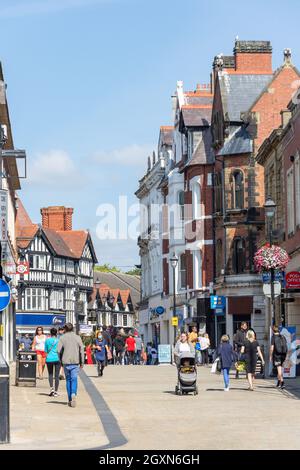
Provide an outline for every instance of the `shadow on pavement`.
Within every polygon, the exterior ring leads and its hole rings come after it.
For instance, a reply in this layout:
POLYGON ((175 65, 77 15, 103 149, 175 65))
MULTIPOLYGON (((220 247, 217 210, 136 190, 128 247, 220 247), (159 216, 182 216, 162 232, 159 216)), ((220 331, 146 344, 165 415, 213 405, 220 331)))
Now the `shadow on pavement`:
POLYGON ((62 405, 67 406, 67 402, 55 401, 49 401, 45 403, 51 404, 62 405))
POLYGON ((108 444, 95 448, 88 450, 101 450, 110 449, 116 447, 120 447, 124 445, 128 442, 123 434, 115 417, 107 404, 99 391, 92 381, 90 376, 88 376, 84 370, 80 370, 80 376, 81 380, 96 410, 101 422, 109 442, 108 444))

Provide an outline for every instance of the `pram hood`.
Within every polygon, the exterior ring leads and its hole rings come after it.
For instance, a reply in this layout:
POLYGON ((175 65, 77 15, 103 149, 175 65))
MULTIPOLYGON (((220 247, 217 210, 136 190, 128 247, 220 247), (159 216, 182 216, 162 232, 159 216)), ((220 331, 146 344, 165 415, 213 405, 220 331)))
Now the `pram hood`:
POLYGON ((186 359, 190 360, 191 365, 194 365, 195 363, 195 353, 187 352, 182 352, 179 356, 180 364, 181 366, 186 359))

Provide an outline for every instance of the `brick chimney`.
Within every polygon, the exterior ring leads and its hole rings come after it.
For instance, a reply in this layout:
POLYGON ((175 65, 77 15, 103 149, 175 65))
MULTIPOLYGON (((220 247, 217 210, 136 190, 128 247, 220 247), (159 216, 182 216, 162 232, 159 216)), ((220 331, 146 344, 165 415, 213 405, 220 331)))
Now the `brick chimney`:
POLYGON ((235 63, 235 68, 237 72, 262 73, 272 73, 272 47, 270 41, 246 41, 236 40, 234 49, 235 63))
POLYGON ((54 230, 63 231, 72 230, 72 222, 73 208, 67 208, 63 206, 52 206, 41 209, 42 221, 42 226, 45 228, 49 228, 54 230))

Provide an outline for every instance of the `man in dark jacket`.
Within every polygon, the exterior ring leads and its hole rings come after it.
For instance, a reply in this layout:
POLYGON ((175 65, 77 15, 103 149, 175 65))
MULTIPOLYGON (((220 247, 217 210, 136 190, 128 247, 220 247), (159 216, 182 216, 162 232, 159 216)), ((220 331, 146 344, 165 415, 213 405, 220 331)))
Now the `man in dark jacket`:
MULTIPOLYGON (((248 327, 247 322, 243 321, 241 324, 240 329, 238 329, 234 337, 234 349, 238 356, 239 359, 242 346, 244 346, 244 341, 245 343, 246 336, 248 329, 248 327)), ((240 378, 239 377, 239 374, 237 370, 236 372, 236 379, 240 378)))
POLYGON ((113 342, 114 347, 115 351, 115 363, 123 366, 124 362, 125 344, 125 340, 123 336, 122 337, 120 333, 118 333, 113 342))

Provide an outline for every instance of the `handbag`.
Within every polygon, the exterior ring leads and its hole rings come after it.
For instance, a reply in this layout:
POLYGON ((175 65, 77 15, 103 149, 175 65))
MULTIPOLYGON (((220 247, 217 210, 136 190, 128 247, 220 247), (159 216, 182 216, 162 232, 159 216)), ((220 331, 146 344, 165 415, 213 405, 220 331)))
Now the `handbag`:
POLYGON ((201 351, 201 347, 200 342, 196 342, 195 346, 195 350, 200 351, 201 351))
POLYGON ((110 349, 108 347, 107 349, 107 358, 108 362, 110 359, 111 361, 113 357, 110 349))

